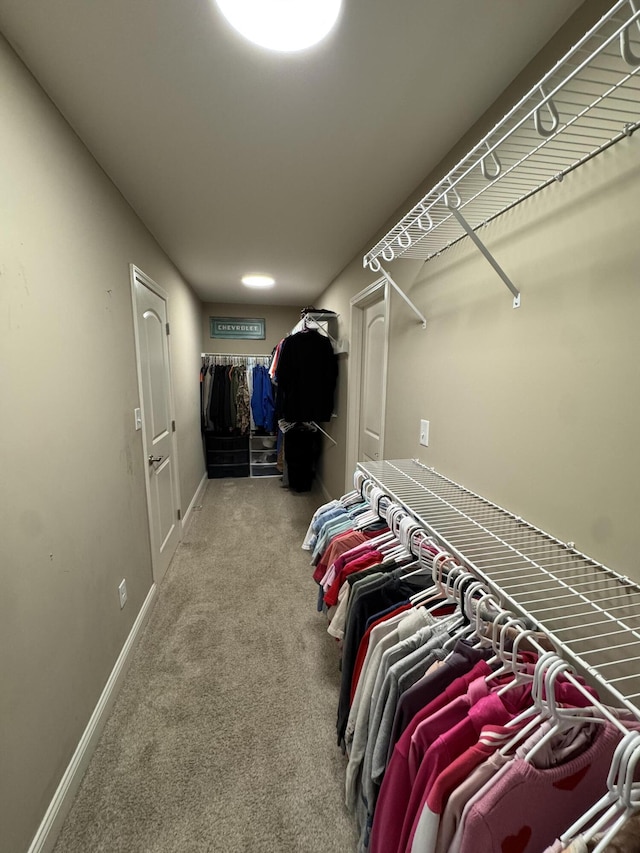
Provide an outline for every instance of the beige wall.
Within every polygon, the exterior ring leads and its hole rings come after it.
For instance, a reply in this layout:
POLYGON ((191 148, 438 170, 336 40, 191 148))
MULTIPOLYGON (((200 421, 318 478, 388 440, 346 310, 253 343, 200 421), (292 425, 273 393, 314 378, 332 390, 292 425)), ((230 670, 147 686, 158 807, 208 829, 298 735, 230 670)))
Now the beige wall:
POLYGON ((292 306, 249 304, 215 303, 203 303, 202 308, 202 352, 236 353, 262 355, 269 355, 277 344, 300 320, 300 311, 303 306, 292 306), (213 317, 265 318, 265 340, 227 340, 211 338, 209 319, 213 317))
POLYGON ((56 789, 152 583, 141 437, 134 429, 133 410, 139 404, 134 347, 129 265, 132 261, 168 291, 182 506, 186 509, 204 472, 200 442, 198 373, 201 332, 201 304, 12 51, 0 39, 0 75, 3 92, 0 107, 0 398, 2 402, 1 487, 3 525, 0 540, 0 849, 14 853, 26 850, 56 789), (129 600, 120 611, 117 588, 122 577, 126 577, 129 600))
MULTIPOLYGON (((426 264, 399 260, 390 265, 390 272, 429 320, 425 331, 399 297, 392 295, 385 457, 418 459, 521 516, 614 568, 639 580, 640 529, 635 516, 640 505, 640 400, 638 389, 640 290, 637 279, 640 266, 640 211, 640 133, 619 144, 483 229, 483 239, 522 292, 522 307, 514 311, 510 292, 468 240, 426 264), (419 419, 431 421, 430 448, 418 445, 419 419)), ((344 316, 350 297, 376 279, 373 274, 363 272, 359 255, 318 300, 344 316)), ((344 454, 326 455, 322 478, 331 495, 345 490, 352 473, 344 470, 344 454)), ((494 124, 523 85, 521 80, 483 124, 494 124)), ((547 68, 549 52, 527 71, 527 82, 547 68)), ((346 417, 331 426, 342 447, 346 444, 346 417)), ((583 19, 562 37, 571 44, 584 30, 583 19)), ((343 319, 342 335, 349 335, 349 320, 343 319)))

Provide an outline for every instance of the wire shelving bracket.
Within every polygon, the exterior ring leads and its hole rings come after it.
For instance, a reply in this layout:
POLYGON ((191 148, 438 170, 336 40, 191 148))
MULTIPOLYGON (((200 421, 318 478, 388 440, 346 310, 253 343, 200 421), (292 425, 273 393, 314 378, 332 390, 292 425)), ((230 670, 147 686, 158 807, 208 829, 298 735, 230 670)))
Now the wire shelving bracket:
POLYGON ((520 303, 519 292, 475 233, 498 216, 545 187, 561 182, 567 174, 614 144, 631 136, 640 124, 640 0, 618 0, 600 20, 504 117, 501 121, 380 240, 363 258, 364 267, 380 273, 383 262, 390 262, 399 257, 429 260, 468 234, 514 295, 514 308, 520 303))
POLYGON ((421 321, 422 328, 426 328, 427 324, 426 318, 415 305, 407 296, 397 283, 393 279, 390 275, 384 268, 380 267, 380 270, 384 278, 393 289, 399 294, 421 321))

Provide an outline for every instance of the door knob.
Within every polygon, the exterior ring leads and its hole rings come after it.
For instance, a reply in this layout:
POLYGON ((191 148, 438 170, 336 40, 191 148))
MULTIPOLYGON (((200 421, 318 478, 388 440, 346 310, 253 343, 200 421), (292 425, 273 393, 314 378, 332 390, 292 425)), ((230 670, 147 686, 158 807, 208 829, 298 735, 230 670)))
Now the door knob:
POLYGON ((164 457, 162 456, 157 456, 149 455, 148 460, 149 464, 151 464, 158 463, 162 461, 164 457))

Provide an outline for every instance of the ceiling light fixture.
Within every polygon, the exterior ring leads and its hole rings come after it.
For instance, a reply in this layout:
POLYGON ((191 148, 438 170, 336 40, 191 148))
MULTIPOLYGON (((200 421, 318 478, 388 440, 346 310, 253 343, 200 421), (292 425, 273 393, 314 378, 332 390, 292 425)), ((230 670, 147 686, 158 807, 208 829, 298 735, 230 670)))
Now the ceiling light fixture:
POLYGON ((264 0, 216 0, 218 7, 229 22, 239 33, 254 43, 276 51, 291 52, 302 50, 316 44, 326 36, 336 23, 342 4, 342 0, 264 0))
POLYGON ((273 286, 275 283, 275 279, 270 276, 262 274, 247 274, 242 277, 241 281, 245 286, 255 288, 265 288, 273 286))

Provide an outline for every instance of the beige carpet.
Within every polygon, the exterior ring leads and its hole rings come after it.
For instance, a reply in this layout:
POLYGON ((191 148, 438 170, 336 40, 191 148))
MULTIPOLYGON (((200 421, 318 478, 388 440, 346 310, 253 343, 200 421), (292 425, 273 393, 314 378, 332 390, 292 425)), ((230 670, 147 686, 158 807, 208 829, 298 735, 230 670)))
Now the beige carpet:
POLYGON ((314 508, 324 501, 320 495, 296 494, 282 488, 279 479, 212 480, 160 589, 159 598, 55 849, 55 853, 293 853, 346 853, 355 847, 353 824, 343 805, 344 759, 335 743, 335 722, 339 677, 337 655, 322 615, 315 608, 316 591, 308 554, 299 548, 314 508))

